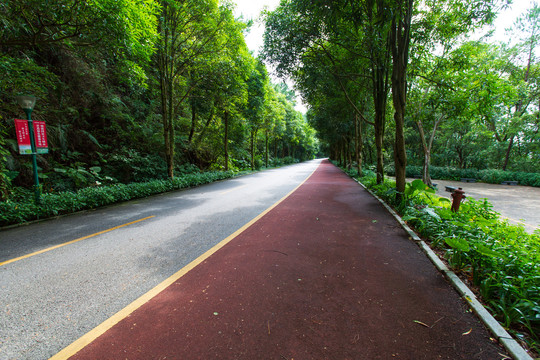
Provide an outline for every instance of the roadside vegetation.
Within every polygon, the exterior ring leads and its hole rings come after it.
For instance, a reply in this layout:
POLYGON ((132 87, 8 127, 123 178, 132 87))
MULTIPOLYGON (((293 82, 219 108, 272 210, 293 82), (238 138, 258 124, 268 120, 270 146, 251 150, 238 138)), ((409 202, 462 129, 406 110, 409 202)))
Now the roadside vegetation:
MULTIPOLYGON (((452 180, 459 181, 464 178, 473 179, 477 182, 481 182, 495 184, 500 184, 503 182, 515 181, 517 184, 525 186, 540 187, 540 173, 532 173, 521 171, 505 171, 497 169, 487 169, 479 170, 472 168, 465 169, 434 166, 430 166, 430 174, 434 179, 445 180, 452 180)), ((410 178, 414 177, 418 178, 422 178, 422 166, 407 165, 406 176, 410 178)), ((394 176, 394 170, 392 166, 385 167, 386 175, 394 176)))
POLYGON ((458 169, 461 173, 474 172, 471 177, 497 182, 502 179, 530 185, 537 183, 538 175, 530 181, 527 174, 540 174, 540 62, 540 7, 536 1, 521 13, 507 32, 504 42, 491 38, 486 28, 506 5, 504 1, 490 0, 475 1, 465 0, 454 1, 382 0, 353 2, 342 0, 323 1, 291 0, 282 3, 275 11, 267 13, 264 55, 281 73, 294 79, 301 94, 310 107, 307 114, 308 120, 318 132, 324 152, 342 164, 374 165, 378 183, 382 183, 389 167, 396 180, 397 197, 404 192, 406 172, 411 166, 416 166, 415 174, 430 186, 433 167, 458 169))
MULTIPOLYGON (((34 220, 47 218, 96 208, 130 200, 142 198, 171 191, 194 187, 251 173, 251 170, 206 171, 202 172, 192 167, 189 171, 185 169, 173 179, 155 179, 142 182, 105 184, 101 184, 85 187, 75 191, 59 191, 42 194, 40 205, 35 204, 32 190, 19 187, 13 189, 10 199, 0 202, 0 227, 22 223, 34 220)), ((271 166, 279 166, 298 162, 290 157, 272 162, 271 166)))
POLYGON ((32 191, 20 188, 18 193, 9 200, 0 203, 0 226, 9 225, 71 213, 82 210, 92 209, 124 201, 141 198, 170 191, 196 186, 233 177, 242 174, 231 171, 212 171, 214 172, 195 173, 178 176, 171 180, 154 180, 145 182, 125 184, 116 184, 82 188, 77 191, 62 191, 42 195, 40 205, 34 204, 32 191))
POLYGON ((447 261, 448 265, 466 281, 479 294, 485 305, 500 323, 535 353, 540 354, 540 229, 533 234, 527 233, 522 226, 512 225, 506 220, 502 220, 487 199, 477 199, 467 198, 456 214, 450 210, 451 202, 447 199, 436 195, 434 190, 419 180, 408 183, 400 202, 396 202, 394 181, 388 180, 378 185, 374 171, 365 170, 363 177, 358 177, 356 171, 348 171, 349 175, 356 178, 395 209, 411 228, 447 261))
POLYGON ((1 212, 0 218, 31 218, 28 214, 35 210, 36 214, 63 212, 56 204, 77 194, 88 194, 65 206, 80 209, 103 201, 90 199, 91 193, 100 198, 112 189, 145 188, 153 185, 128 185, 133 183, 174 184, 183 180, 185 173, 216 171, 224 174, 314 158, 319 148, 315 132, 301 113, 295 110, 295 93, 283 83, 271 83, 265 64, 248 51, 244 37, 252 23, 249 19, 235 18, 232 3, 216 1, 130 0, 58 1, 8 0, 0 2, 0 162, 0 207, 11 209, 8 214, 1 212), (33 182, 31 156, 19 154, 13 119, 26 117, 16 100, 17 95, 33 95, 38 98, 31 118, 46 122, 49 153, 36 155, 45 208, 37 210, 19 203, 25 199, 31 200, 33 182), (10 214, 17 208, 22 214, 10 214))

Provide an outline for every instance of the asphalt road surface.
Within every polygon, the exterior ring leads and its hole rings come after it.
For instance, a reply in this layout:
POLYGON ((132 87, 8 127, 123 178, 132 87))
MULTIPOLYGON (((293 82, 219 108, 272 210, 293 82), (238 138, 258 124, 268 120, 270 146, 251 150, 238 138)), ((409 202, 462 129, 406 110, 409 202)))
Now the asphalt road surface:
POLYGON ((0 231, 0 359, 45 359, 55 354, 167 278, 244 225, 295 188, 315 170, 321 160, 314 161, 272 170, 183 191, 175 192, 21 227, 0 231))
POLYGON ((187 271, 180 271, 150 295, 138 300, 50 360, 141 359, 215 360, 234 359, 342 360, 410 359, 483 360, 508 359, 504 351, 455 291, 388 211, 364 189, 328 161, 324 161, 307 181, 289 196, 262 216, 219 244, 217 250, 204 254, 187 271))

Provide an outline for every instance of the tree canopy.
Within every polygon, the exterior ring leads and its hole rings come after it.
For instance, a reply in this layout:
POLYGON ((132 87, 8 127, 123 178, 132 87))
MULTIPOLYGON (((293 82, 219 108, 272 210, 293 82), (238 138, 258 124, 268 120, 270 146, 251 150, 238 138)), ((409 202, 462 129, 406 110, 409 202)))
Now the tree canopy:
POLYGON ((13 119, 22 116, 14 98, 21 93, 39 97, 33 117, 47 122, 50 152, 37 158, 45 191, 68 190, 103 182, 126 182, 171 177, 196 169, 250 169, 281 162, 307 159, 324 154, 351 166, 373 168, 381 182, 388 171, 395 170, 398 193, 403 190, 406 165, 422 165, 424 182, 430 183, 429 165, 539 172, 539 122, 538 5, 533 6, 516 21, 511 45, 466 39, 477 28, 492 21, 505 2, 493 0, 418 1, 376 0, 351 2, 343 0, 321 1, 288 0, 266 15, 265 49, 258 59, 246 47, 244 36, 249 24, 233 16, 233 5, 212 0, 179 1, 175 0, 101 0, 7 1, 0 3, 0 71, 0 193, 3 199, 13 195, 17 187, 31 186, 30 159, 18 154, 13 119), (291 89, 282 83, 274 84, 264 62, 274 64, 279 75, 290 78, 309 110, 305 116, 295 111, 291 89))
POLYGON ((0 200, 16 195, 16 189, 30 186, 32 182, 29 158, 18 154, 13 118, 23 117, 14 97, 21 94, 31 94, 38 98, 32 118, 47 122, 50 154, 37 156, 44 191, 71 190, 100 183, 129 182, 163 178, 201 169, 227 169, 238 170, 313 158, 318 151, 314 132, 285 96, 291 89, 270 84, 266 66, 249 52, 244 39, 247 23, 233 16, 233 5, 212 0, 179 1, 175 0, 95 0, 9 1, 0 4, 0 129, 0 200))
POLYGON ((536 83, 538 62, 534 56, 538 50, 538 4, 517 21, 515 28, 521 36, 519 43, 512 46, 467 40, 474 30, 491 23, 500 9, 507 5, 505 1, 405 1, 385 0, 352 2, 339 0, 321 1, 286 0, 275 11, 266 13, 266 27, 263 57, 276 66, 279 74, 292 77, 310 109, 308 117, 332 157, 350 165, 365 158, 374 165, 378 180, 382 181, 386 169, 391 165, 395 172, 398 196, 404 189, 406 164, 424 165, 424 182, 430 184, 429 167, 433 158, 437 165, 539 171, 539 167, 527 168, 539 156, 528 150, 536 147, 534 137, 538 130, 538 89, 536 83), (463 148, 471 145, 468 138, 486 141, 475 150, 466 150, 472 155, 474 151, 489 152, 484 162, 459 160, 467 156, 463 148), (459 138, 460 129, 464 130, 463 136, 459 138), (519 152, 514 147, 519 141, 519 152), (360 148, 365 154, 358 154, 360 148))

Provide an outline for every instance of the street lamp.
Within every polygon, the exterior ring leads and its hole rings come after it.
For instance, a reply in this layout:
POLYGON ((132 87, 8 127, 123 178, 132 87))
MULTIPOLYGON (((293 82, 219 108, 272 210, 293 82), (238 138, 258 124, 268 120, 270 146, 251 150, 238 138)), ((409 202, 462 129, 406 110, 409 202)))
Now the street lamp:
POLYGON ((33 174, 34 178, 34 187, 35 201, 36 205, 40 205, 40 193, 37 163, 36 154, 36 146, 34 132, 33 122, 31 118, 31 114, 33 110, 36 101, 36 97, 32 96, 20 95, 22 96, 17 96, 17 102, 22 108, 25 112, 27 117, 31 145, 32 153, 33 174))

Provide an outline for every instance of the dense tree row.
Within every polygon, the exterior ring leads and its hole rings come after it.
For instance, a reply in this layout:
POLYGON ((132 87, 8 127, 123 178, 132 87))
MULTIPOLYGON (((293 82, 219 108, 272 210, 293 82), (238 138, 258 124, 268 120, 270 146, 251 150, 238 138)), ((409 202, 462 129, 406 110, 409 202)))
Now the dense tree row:
POLYGON ((248 51, 243 37, 248 24, 233 16, 232 5, 214 0, 60 0, 50 1, 28 0, 5 0, 0 5, 0 169, 0 200, 13 193, 16 186, 31 185, 31 165, 27 156, 18 155, 13 120, 24 116, 15 99, 18 94, 32 94, 38 98, 32 118, 46 121, 50 151, 48 155, 37 157, 44 190, 71 189, 102 182, 128 182, 167 177, 195 168, 231 169, 259 167, 285 157, 304 159, 313 157, 318 148, 315 132, 295 109, 288 88, 271 84, 265 66, 248 51))
POLYGON ((424 165, 424 181, 430 184, 429 163, 446 166, 540 171, 540 114, 540 65, 537 58, 540 24, 540 7, 536 5, 516 23, 521 37, 513 35, 516 45, 491 45, 481 41, 466 41, 467 34, 492 21, 503 2, 492 0, 475 1, 465 0, 448 1, 380 0, 352 1, 343 0, 319 1, 287 0, 267 15, 264 56, 284 75, 290 76, 295 80, 304 99, 309 104, 308 119, 317 130, 330 156, 350 164, 355 160, 361 166, 363 159, 376 164, 377 180, 382 182, 385 166, 394 161, 398 191, 403 191, 406 164, 424 165))

